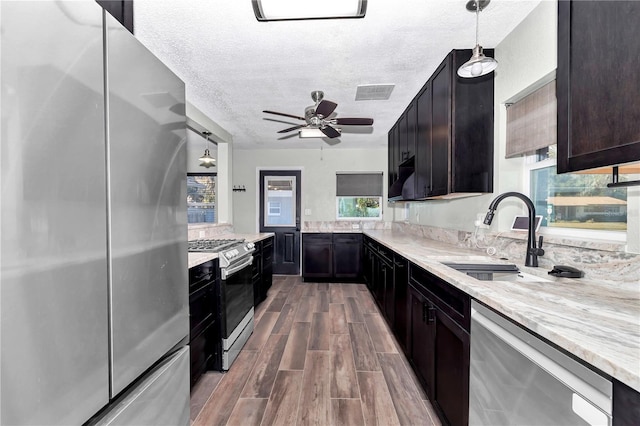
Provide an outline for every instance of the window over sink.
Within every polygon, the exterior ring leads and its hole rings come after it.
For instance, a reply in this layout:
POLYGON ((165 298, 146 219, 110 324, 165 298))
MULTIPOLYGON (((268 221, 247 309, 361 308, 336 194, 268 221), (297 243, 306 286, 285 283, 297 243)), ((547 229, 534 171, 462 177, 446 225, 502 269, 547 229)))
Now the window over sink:
POLYGON ((382 220, 383 177, 382 173, 362 173, 356 172, 348 173, 345 172, 341 173, 336 173, 336 220, 382 220))
MULTIPOLYGON (((526 157, 525 177, 528 181, 529 193, 538 214, 543 216, 542 226, 546 226, 548 230, 562 228, 562 233, 566 233, 572 229, 595 231, 624 232, 627 228, 627 188, 610 188, 606 187, 612 178, 611 174, 594 172, 587 172, 556 174, 556 146, 552 145, 526 157)), ((621 176, 619 180, 623 180, 627 177, 621 176)))

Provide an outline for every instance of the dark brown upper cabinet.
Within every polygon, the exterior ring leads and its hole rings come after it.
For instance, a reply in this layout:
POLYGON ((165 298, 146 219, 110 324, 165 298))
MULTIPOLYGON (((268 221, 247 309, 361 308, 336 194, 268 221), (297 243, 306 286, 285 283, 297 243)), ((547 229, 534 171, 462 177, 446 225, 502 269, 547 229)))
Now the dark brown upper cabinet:
POLYGON ((125 27, 129 32, 134 33, 133 10, 133 0, 95 0, 101 6, 125 27))
POLYGON ((640 66, 640 39, 637 35, 637 22, 640 15, 640 1, 575 1, 559 0, 558 5, 558 55, 557 78, 558 122, 557 146, 558 150, 557 171, 563 173, 619 164, 640 160, 640 85, 638 81, 638 70, 640 66))
POLYGON ((396 123, 388 133, 388 186, 390 187, 397 180, 398 176, 398 166, 400 162, 399 157, 400 159, 399 137, 398 126, 396 123))
MULTIPOLYGON (((473 193, 487 193, 493 191, 493 164, 494 142, 493 134, 494 112, 494 74, 465 80, 457 76, 457 68, 471 57, 471 49, 451 51, 412 101, 396 124, 400 129, 400 146, 405 139, 408 146, 413 147, 415 154, 414 160, 403 169, 399 163, 397 170, 389 170, 390 177, 394 172, 398 177, 389 188, 389 199, 417 200, 473 193), (403 191, 398 191, 399 182, 404 175, 406 181, 402 183, 403 191), (406 139, 402 132, 406 125, 406 139)), ((487 49, 483 52, 488 56, 493 56, 493 49, 487 49)), ((390 148, 394 142, 392 130, 389 139, 390 148)))

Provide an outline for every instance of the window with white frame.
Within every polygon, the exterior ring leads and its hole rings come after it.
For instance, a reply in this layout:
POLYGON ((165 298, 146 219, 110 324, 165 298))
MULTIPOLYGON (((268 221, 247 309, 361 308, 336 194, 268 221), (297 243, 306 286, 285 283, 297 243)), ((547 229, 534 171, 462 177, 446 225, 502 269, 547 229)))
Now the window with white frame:
POLYGON ((268 215, 271 216, 280 216, 281 214, 281 202, 274 201, 270 201, 269 203, 268 201, 268 215))
POLYGON ((339 220, 382 220, 383 176, 381 172, 373 173, 362 173, 358 172, 348 173, 336 173, 336 218, 339 220))

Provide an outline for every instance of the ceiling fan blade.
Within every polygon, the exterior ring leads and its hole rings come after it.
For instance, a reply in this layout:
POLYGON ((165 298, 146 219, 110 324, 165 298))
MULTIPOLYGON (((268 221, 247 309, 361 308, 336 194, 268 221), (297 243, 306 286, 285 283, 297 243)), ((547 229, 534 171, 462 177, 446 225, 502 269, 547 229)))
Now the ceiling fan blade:
POLYGON ((299 135, 296 134, 298 133, 293 133, 277 138, 277 140, 284 140, 292 138, 299 135))
POLYGON ((334 128, 330 126, 326 126, 319 129, 328 137, 331 138, 335 138, 340 136, 341 132, 334 128))
POLYGON ((276 115, 283 116, 291 118, 297 119, 305 121, 305 118, 289 114, 272 111, 267 110, 263 110, 263 113, 267 113, 276 115))
POLYGON ((293 120, 276 119, 274 118, 263 117, 263 120, 268 121, 290 125, 294 125, 297 124, 293 122, 293 120))
POLYGON ((292 131, 297 130, 301 128, 306 127, 306 125, 296 125, 296 126, 279 131, 276 133, 287 133, 292 131))
POLYGON ((365 126, 373 124, 374 120, 370 118, 336 118, 335 120, 337 125, 365 125, 365 126))
POLYGON ((327 117, 336 109, 337 105, 336 103, 330 101, 324 100, 322 100, 318 105, 316 109, 316 114, 318 115, 322 115, 323 117, 327 117))

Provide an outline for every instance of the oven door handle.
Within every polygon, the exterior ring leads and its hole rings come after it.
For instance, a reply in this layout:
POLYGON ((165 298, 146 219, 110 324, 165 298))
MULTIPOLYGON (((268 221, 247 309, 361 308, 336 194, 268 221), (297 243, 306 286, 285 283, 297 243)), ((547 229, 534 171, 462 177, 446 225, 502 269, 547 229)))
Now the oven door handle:
POLYGON ((246 267, 251 265, 253 261, 253 256, 249 256, 247 261, 243 262, 243 263, 233 267, 229 268, 222 269, 221 274, 221 279, 226 279, 230 276, 242 269, 246 267))

